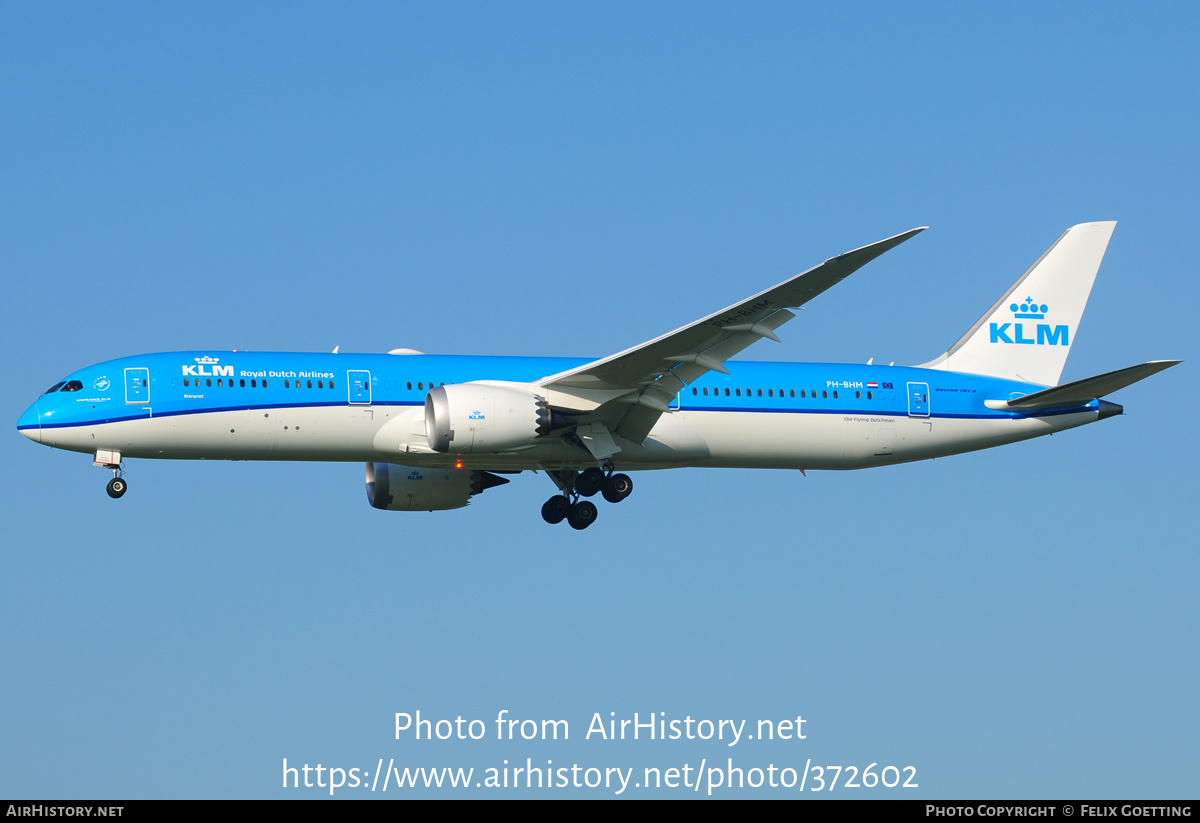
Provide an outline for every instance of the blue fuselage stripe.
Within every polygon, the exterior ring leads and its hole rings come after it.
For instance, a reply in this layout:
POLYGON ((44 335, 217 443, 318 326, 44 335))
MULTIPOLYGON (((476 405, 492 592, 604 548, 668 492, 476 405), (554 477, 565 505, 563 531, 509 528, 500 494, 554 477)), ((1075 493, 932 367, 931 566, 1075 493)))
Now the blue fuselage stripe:
MULTIPOLYGON (((18 424, 18 429, 77 427, 142 419, 278 409, 423 405, 427 391, 435 385, 485 380, 531 383, 590 362, 582 359, 477 356, 271 353, 250 352, 178 352, 129 357, 92 366, 68 376, 65 381, 79 381, 83 388, 74 392, 57 391, 43 395, 18 424)), ((1045 388, 1011 380, 908 367, 838 364, 735 361, 725 364, 731 373, 708 372, 683 390, 671 406, 688 412, 850 415, 927 419, 1007 419, 1073 413, 1096 404, 1020 415, 986 408, 984 400, 1007 400, 1045 388)))

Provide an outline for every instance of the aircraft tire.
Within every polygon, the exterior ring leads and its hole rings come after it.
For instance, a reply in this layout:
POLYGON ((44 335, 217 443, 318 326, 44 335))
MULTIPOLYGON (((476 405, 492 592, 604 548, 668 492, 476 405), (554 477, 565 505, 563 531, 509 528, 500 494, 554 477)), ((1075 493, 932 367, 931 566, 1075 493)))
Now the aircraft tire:
POLYGON ((112 478, 107 485, 106 490, 110 498, 117 499, 123 496, 127 490, 127 483, 121 478, 112 478))
POLYGON ((591 497, 601 490, 605 482, 604 473, 597 467, 592 466, 580 473, 576 481, 575 487, 577 492, 584 497, 591 497))
POLYGON ((543 505, 541 511, 542 516, 545 521, 550 524, 557 524, 567 517, 570 511, 571 507, 570 501, 563 495, 555 495, 546 501, 543 505))
POLYGON ((631 478, 625 474, 615 474, 605 479, 602 490, 603 495, 606 500, 611 503, 619 503, 631 494, 633 487, 631 478))
POLYGON ((594 503, 584 500, 578 502, 572 506, 568 515, 567 519, 572 528, 579 530, 585 529, 595 521, 598 514, 598 510, 594 503))

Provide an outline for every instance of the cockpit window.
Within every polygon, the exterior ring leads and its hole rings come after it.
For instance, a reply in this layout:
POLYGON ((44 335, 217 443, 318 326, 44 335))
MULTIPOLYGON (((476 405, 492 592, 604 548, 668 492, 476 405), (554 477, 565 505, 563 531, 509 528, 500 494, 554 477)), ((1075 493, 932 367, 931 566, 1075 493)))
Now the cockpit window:
POLYGON ((73 380, 68 382, 62 387, 61 391, 66 392, 73 392, 81 390, 83 388, 81 381, 73 380))
POLYGON ((48 394, 57 391, 64 386, 66 381, 60 381, 45 391, 44 394, 48 394))

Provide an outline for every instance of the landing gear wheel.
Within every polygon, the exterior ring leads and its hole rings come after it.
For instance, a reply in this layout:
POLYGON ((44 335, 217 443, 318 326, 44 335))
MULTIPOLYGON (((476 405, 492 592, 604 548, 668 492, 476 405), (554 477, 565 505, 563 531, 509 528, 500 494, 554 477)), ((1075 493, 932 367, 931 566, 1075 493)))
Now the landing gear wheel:
POLYGON ((595 521, 598 514, 598 510, 595 504, 586 500, 582 500, 571 506, 567 519, 572 528, 579 530, 585 529, 595 521))
POLYGON ((121 478, 115 477, 108 482, 106 490, 109 496, 114 499, 122 497, 127 490, 127 483, 121 478))
POLYGON ((617 503, 623 500, 631 494, 633 487, 631 478, 625 474, 614 474, 605 479, 602 489, 603 496, 609 503, 617 503))
POLYGON ((597 467, 590 467, 581 472, 576 481, 575 487, 577 492, 584 497, 591 497, 601 490, 605 481, 605 477, 603 471, 597 467))
POLYGON ((563 495, 555 495, 546 501, 543 505, 541 511, 542 517, 547 523, 554 524, 559 523, 568 516, 571 506, 569 499, 563 495))

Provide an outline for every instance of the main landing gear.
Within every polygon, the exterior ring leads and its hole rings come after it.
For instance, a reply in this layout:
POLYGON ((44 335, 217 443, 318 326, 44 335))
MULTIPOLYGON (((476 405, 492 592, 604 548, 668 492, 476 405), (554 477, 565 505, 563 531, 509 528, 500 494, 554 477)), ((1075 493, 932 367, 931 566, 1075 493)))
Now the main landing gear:
POLYGON ((629 475, 612 473, 612 466, 610 462, 607 466, 608 473, 597 467, 591 467, 579 473, 571 471, 552 471, 548 473, 563 493, 551 497, 542 507, 542 517, 547 523, 556 524, 565 520, 576 530, 585 529, 595 521, 598 515, 597 506, 589 500, 580 498, 592 497, 599 491, 608 502, 617 503, 629 496, 634 486, 629 475))

